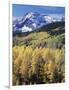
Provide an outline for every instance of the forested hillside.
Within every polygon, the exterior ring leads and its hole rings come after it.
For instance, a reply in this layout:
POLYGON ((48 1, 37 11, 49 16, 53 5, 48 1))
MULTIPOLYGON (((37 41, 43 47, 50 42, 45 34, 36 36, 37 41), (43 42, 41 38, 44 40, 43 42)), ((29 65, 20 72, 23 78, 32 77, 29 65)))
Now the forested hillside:
POLYGON ((50 24, 42 27, 38 29, 31 32, 26 32, 24 33, 26 34, 22 33, 24 34, 20 34, 20 33, 15 35, 13 38, 13 46, 17 45, 21 46, 20 45, 30 46, 34 48, 37 47, 44 47, 48 48, 46 47, 53 48, 64 48, 65 40, 65 27, 64 22, 59 22, 61 23, 56 22, 51 24, 50 24), (27 35, 26 33, 27 33, 29 34, 27 35))

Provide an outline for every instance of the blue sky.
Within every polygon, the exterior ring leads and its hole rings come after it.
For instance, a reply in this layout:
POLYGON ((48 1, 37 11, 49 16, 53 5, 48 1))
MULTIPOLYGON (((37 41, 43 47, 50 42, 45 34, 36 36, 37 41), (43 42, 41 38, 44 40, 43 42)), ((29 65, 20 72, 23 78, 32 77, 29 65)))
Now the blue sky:
POLYGON ((54 14, 63 15, 64 17, 65 13, 65 8, 63 7, 59 7, 45 6, 41 6, 29 5, 15 4, 13 4, 12 7, 13 7, 12 11, 13 17, 21 17, 25 15, 26 13, 31 12, 37 12, 41 14, 41 13, 44 14, 48 15, 49 14, 54 14))

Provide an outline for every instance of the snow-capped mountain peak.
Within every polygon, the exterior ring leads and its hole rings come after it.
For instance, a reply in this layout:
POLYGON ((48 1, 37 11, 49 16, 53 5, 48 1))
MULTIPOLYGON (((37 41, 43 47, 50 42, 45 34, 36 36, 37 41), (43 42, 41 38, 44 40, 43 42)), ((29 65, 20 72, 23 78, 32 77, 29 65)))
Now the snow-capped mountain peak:
MULTIPOLYGON (((19 19, 13 20, 13 31, 17 31, 17 30, 22 32, 33 31, 33 30, 43 26, 44 25, 54 22, 59 21, 62 19, 57 19, 55 16, 55 19, 52 15, 48 15, 40 14, 36 12, 34 13, 35 12, 30 12, 28 13, 27 13, 22 17, 19 19)), ((61 18, 62 18, 62 17, 61 16, 61 18)))

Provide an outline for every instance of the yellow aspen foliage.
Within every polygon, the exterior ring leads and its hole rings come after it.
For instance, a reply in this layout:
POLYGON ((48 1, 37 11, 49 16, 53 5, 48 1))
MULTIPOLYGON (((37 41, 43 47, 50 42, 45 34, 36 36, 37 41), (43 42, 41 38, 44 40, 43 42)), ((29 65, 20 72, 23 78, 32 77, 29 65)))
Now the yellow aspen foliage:
POLYGON ((58 63, 64 60, 64 51, 62 50, 58 50, 60 49, 56 50, 55 55, 55 62, 58 63))
POLYGON ((38 47, 34 49, 32 47, 28 46, 16 46, 12 48, 13 52, 13 84, 17 85, 21 83, 22 84, 30 83, 29 84, 35 83, 35 84, 43 82, 42 83, 58 82, 62 82, 66 79, 64 79, 65 75, 64 72, 65 74, 65 69, 64 64, 65 66, 64 57, 64 51, 61 49, 44 48, 41 47, 39 49, 38 47), (60 78, 60 79, 58 78, 59 76, 60 78))
POLYGON ((38 61, 40 57, 40 53, 38 48, 36 48, 33 53, 32 56, 32 72, 35 74, 37 74, 38 70, 38 61))
POLYGON ((47 65, 48 71, 54 72, 53 71, 56 67, 55 63, 51 60, 50 60, 47 65))
POLYGON ((22 63, 20 68, 22 69, 20 71, 22 74, 23 75, 27 77, 29 75, 29 71, 31 67, 31 65, 32 53, 33 49, 29 47, 27 47, 24 52, 23 54, 23 58, 22 63))
POLYGON ((49 48, 48 48, 44 50, 43 55, 44 60, 52 60, 50 59, 54 60, 54 50, 53 50, 49 48))

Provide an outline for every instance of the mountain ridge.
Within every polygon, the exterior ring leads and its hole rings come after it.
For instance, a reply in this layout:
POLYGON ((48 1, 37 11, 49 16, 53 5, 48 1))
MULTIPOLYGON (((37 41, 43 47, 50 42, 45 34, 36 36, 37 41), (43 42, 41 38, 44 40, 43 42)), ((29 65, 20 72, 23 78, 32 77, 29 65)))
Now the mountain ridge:
MULTIPOLYGON (((26 36, 32 33, 37 32, 50 32, 52 35, 53 31, 52 30, 56 28, 60 28, 60 32, 63 33, 61 32, 65 32, 65 29, 61 29, 64 28, 65 24, 65 22, 63 21, 61 22, 56 22, 50 23, 46 25, 43 25, 42 27, 35 29, 32 31, 25 32, 17 31, 13 31, 13 36, 26 36)), ((57 34, 57 31, 55 31, 54 34, 57 34)))
POLYGON ((23 32, 34 31, 36 29, 48 24, 54 22, 58 22, 64 20, 64 17, 61 17, 61 19, 54 18, 51 16, 37 13, 31 12, 27 13, 23 16, 23 17, 18 20, 19 19, 13 20, 13 31, 19 31, 23 32))

